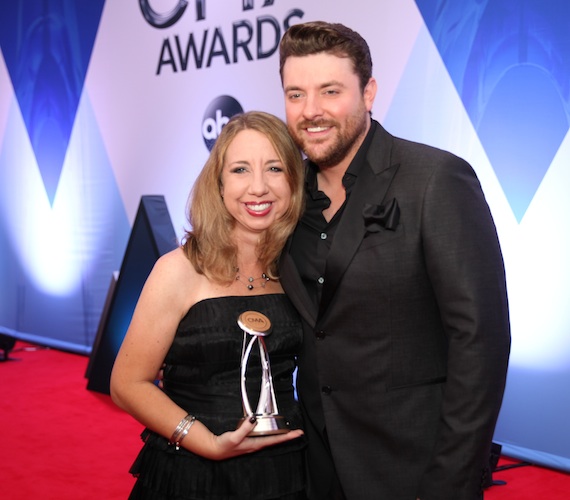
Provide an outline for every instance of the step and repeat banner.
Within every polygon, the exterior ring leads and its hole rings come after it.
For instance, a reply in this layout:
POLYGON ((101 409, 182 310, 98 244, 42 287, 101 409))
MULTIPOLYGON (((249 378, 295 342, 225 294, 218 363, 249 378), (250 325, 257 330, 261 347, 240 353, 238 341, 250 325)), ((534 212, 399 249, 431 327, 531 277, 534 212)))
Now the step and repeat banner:
POLYGON ((565 431, 570 415, 570 195, 570 29, 570 4, 564 1, 466 0, 458 3, 439 0, 126 0, 14 0, 0 5, 0 332, 70 350, 90 353, 113 275, 119 268, 142 195, 164 195, 177 237, 187 226, 185 214, 188 194, 213 142, 231 114, 256 108, 284 117, 283 97, 279 79, 277 46, 283 33, 291 24, 318 19, 343 23, 360 32, 369 41, 380 90, 372 113, 391 133, 446 149, 468 160, 477 171, 497 225, 505 257, 512 319, 513 344, 508 384, 496 438, 511 455, 570 470, 570 434, 565 431))

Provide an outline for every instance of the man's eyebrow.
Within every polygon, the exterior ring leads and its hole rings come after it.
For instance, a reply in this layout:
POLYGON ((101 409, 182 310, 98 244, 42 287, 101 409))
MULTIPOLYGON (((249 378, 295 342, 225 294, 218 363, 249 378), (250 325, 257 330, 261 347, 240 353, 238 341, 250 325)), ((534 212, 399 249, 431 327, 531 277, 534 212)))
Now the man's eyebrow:
POLYGON ((286 92, 293 91, 301 90, 301 88, 297 86, 290 85, 290 86, 285 87, 284 89, 286 92))
MULTIPOLYGON (((341 82, 337 80, 330 80, 332 81, 325 82, 318 86, 321 90, 322 89, 334 86, 342 87, 346 86, 341 82)), ((286 92, 303 90, 302 88, 296 85, 290 85, 283 88, 286 92)))
POLYGON ((341 87, 345 87, 345 85, 341 82, 337 80, 331 80, 331 81, 323 83, 320 87, 321 89, 333 86, 341 87))

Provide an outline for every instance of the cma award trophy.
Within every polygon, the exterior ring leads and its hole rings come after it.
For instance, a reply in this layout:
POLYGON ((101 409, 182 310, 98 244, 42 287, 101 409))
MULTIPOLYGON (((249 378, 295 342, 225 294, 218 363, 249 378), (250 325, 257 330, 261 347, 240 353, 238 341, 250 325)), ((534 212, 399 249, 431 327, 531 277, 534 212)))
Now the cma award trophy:
POLYGON ((280 434, 289 432, 289 424, 283 416, 279 415, 273 386, 268 352, 263 337, 271 334, 271 322, 265 315, 255 311, 246 311, 239 316, 237 321, 239 326, 244 331, 241 365, 241 389, 244 417, 240 423, 253 414, 257 419, 257 424, 249 436, 259 436, 280 434), (246 388, 246 373, 249 357, 256 340, 259 346, 262 374, 260 395, 256 411, 252 411, 246 388), (247 334, 252 338, 247 342, 247 334))

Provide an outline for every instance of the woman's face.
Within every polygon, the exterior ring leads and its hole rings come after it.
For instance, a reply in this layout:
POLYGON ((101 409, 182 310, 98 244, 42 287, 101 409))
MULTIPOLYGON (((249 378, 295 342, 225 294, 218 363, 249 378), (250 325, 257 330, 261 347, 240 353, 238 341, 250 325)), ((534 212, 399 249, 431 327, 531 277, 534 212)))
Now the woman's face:
POLYGON ((222 183, 221 193, 226 207, 229 212, 236 220, 235 230, 239 232, 252 233, 261 233, 270 227, 273 223, 285 214, 291 203, 291 192, 285 167, 271 143, 266 136, 258 131, 247 129, 239 132, 227 148, 221 177, 222 183))

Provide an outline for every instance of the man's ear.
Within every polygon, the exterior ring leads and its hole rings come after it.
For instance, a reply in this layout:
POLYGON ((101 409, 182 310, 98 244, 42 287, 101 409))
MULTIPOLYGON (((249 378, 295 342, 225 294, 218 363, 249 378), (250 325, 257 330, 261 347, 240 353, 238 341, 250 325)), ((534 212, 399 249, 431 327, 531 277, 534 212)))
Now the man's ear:
POLYGON ((371 112, 374 102, 377 91, 377 82, 375 78, 371 77, 364 89, 363 95, 367 111, 371 112))

